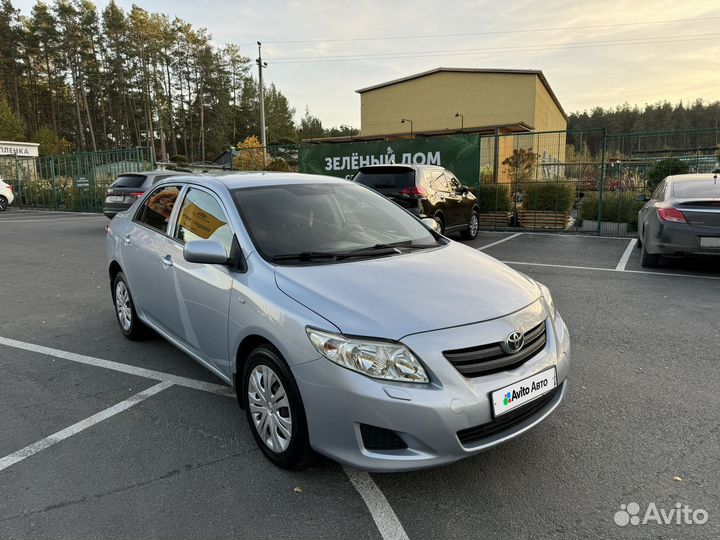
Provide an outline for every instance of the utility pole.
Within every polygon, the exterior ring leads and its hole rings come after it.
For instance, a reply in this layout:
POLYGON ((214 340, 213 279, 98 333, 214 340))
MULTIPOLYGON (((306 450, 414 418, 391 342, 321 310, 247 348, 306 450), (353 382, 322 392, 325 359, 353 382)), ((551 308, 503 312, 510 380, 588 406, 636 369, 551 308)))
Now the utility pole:
POLYGON ((266 136, 265 122, 264 101, 263 72, 263 68, 267 68, 267 63, 262 61, 261 52, 261 42, 257 41, 258 49, 258 57, 256 60, 259 72, 259 99, 260 121, 260 137, 261 145, 263 148, 263 156, 267 145, 266 136))

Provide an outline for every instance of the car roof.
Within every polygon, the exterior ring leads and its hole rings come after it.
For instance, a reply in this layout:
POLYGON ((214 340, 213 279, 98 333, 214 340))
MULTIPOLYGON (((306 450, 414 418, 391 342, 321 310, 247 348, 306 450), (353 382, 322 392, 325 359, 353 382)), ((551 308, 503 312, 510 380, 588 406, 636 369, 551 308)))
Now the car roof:
POLYGON ((350 182, 342 178, 302 173, 284 172, 261 172, 229 172, 224 174, 186 175, 179 175, 162 181, 157 185, 181 181, 201 185, 216 182, 223 185, 228 189, 250 188, 257 187, 318 183, 341 184, 350 182))
POLYGON ((180 172, 176 171, 160 170, 162 171, 129 171, 118 174, 118 177, 123 176, 139 176, 152 177, 160 175, 166 175, 168 176, 182 174, 186 175, 193 173, 180 172))
POLYGON ((380 169, 395 168, 413 169, 417 171, 421 170, 432 169, 438 169, 442 170, 444 167, 436 165, 429 165, 407 164, 390 163, 388 164, 382 164, 361 166, 359 170, 366 171, 371 170, 376 168, 380 169))

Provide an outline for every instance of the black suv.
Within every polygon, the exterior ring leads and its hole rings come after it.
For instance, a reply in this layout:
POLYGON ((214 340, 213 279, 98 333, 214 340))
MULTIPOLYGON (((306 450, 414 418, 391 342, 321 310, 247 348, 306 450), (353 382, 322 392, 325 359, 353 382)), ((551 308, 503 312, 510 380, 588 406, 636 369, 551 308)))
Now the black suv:
POLYGON ((381 193, 420 218, 432 218, 436 220, 442 234, 460 232, 462 239, 474 239, 477 235, 479 227, 479 208, 475 197, 466 186, 462 185, 450 171, 438 166, 412 165, 378 165, 360 168, 353 180, 381 193))
POLYGON ((118 213, 126 210, 130 208, 137 198, 143 196, 146 190, 159 181, 166 178, 177 175, 177 173, 162 171, 154 171, 150 172, 133 172, 121 174, 109 187, 106 194, 105 203, 103 210, 104 215, 111 219, 118 213))

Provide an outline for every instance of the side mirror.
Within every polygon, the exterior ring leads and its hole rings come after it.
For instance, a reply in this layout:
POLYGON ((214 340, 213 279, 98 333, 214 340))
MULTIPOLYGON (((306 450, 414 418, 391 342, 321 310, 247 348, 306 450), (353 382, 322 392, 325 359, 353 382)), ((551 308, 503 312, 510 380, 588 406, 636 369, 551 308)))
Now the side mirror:
POLYGON ((457 187, 455 191, 456 191, 456 194, 463 195, 467 194, 469 190, 470 189, 466 186, 460 185, 462 186, 457 187))
POLYGON ((193 240, 187 242, 184 247, 183 254, 185 260, 189 262, 204 264, 226 264, 228 261, 228 255, 221 244, 212 240, 193 240))
POLYGON ((440 227, 436 220, 432 218, 422 218, 421 221, 425 226, 438 233, 440 233, 440 227))
POLYGON ((639 194, 641 195, 637 195, 634 200, 638 202, 646 202, 650 200, 650 198, 645 194, 639 194))

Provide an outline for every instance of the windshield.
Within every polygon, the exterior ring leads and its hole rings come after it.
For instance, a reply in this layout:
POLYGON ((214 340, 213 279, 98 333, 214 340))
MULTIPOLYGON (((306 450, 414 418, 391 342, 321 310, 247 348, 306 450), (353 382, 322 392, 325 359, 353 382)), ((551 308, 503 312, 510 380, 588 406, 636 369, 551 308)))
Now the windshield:
POLYGON ((398 192, 404 188, 415 186, 415 171, 411 169, 405 169, 394 167, 376 167, 369 169, 361 169, 354 178, 354 181, 380 191, 389 191, 398 192))
POLYGON ((146 175, 121 175, 111 184, 110 188, 138 188, 142 186, 146 178, 146 175))
POLYGON ((359 185, 348 183, 285 185, 240 189, 233 192, 235 202, 249 232, 260 253, 266 258, 273 260, 332 262, 347 257, 399 254, 403 250, 438 246, 437 241, 431 232, 417 220, 381 195, 359 185))
POLYGON ((717 182, 711 179, 700 179, 696 180, 688 180, 678 181, 674 183, 673 192, 674 196, 681 199, 688 198, 720 198, 720 178, 717 182))

